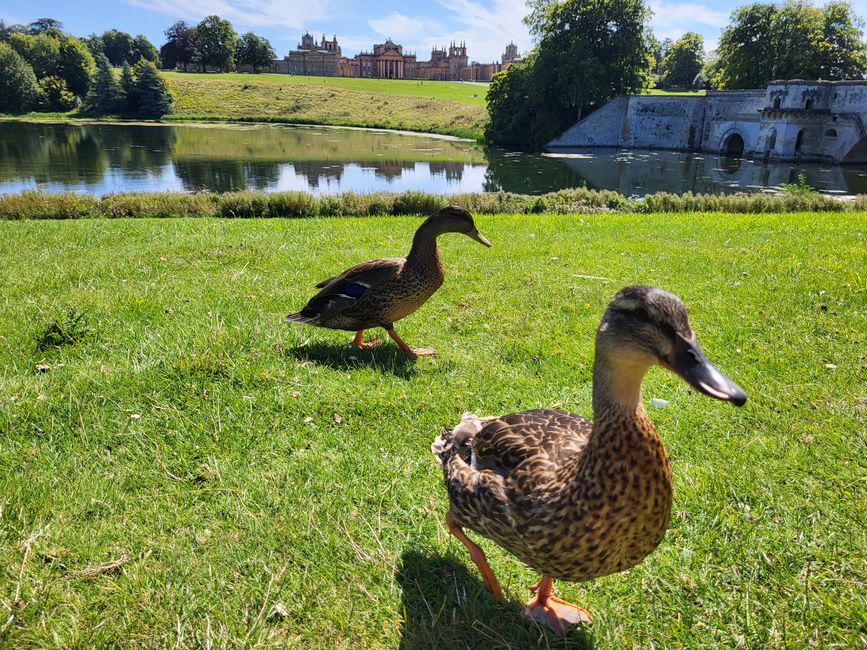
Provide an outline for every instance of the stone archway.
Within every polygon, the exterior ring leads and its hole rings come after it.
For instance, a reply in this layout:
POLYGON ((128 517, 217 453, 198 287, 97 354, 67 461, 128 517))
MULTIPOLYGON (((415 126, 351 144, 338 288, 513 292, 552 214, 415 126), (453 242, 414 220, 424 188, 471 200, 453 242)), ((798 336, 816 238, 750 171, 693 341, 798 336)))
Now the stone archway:
POLYGON ((736 132, 731 132, 725 136, 722 142, 721 153, 724 155, 732 157, 740 157, 743 155, 745 146, 744 140, 740 133, 736 132))

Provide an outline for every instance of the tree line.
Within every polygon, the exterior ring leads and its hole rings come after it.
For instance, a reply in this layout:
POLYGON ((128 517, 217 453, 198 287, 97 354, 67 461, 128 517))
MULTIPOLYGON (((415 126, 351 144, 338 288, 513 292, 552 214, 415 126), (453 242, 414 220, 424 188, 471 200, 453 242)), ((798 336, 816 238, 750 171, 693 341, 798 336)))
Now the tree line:
POLYGON ((864 78, 867 73, 867 46, 863 37, 864 22, 845 0, 831 0, 821 7, 804 0, 788 0, 782 4, 756 2, 736 9, 722 34, 716 51, 706 55, 702 36, 690 31, 675 41, 655 39, 648 25, 650 10, 643 0, 529 0, 530 14, 524 19, 537 44, 524 59, 494 77, 486 97, 491 120, 486 130, 487 142, 537 149, 598 106, 619 95, 644 92, 651 86, 667 89, 760 89, 773 80, 793 78, 835 80, 864 78))
POLYGON ((184 21, 177 21, 164 32, 167 40, 160 50, 163 67, 167 69, 181 68, 186 72, 191 66, 199 68, 203 72, 210 68, 225 72, 242 65, 249 65, 255 73, 261 68, 267 68, 276 56, 271 43, 266 39, 250 32, 244 33, 239 38, 230 21, 214 15, 205 18, 193 27, 184 21))

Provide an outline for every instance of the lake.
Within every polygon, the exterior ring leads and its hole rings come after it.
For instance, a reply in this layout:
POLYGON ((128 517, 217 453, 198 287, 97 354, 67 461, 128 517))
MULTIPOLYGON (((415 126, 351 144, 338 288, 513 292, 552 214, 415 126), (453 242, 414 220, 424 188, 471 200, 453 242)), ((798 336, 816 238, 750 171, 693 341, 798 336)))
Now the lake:
POLYGON ((196 124, 170 125, 91 123, 74 124, 2 121, 0 125, 0 192, 31 190, 101 194, 113 192, 179 190, 183 191, 300 190, 318 194, 414 190, 446 194, 483 191, 506 191, 534 195, 577 186, 616 190, 627 196, 660 191, 708 193, 772 190, 805 174, 808 183, 824 192, 840 194, 867 193, 867 166, 768 164, 713 155, 658 151, 597 150, 535 154, 507 151, 457 139, 373 130, 277 125, 196 124))

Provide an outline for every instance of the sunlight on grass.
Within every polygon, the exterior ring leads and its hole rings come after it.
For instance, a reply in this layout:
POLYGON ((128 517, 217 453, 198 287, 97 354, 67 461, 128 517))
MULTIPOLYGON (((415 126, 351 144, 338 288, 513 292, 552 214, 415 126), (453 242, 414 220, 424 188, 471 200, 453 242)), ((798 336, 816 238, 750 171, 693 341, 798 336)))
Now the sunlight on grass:
POLYGON ((406 254, 418 218, 230 220, 210 218, 0 222, 0 536, 1 644, 14 647, 127 645, 458 648, 542 647, 783 647, 856 647, 867 616, 865 555, 865 318, 867 307, 864 213, 779 215, 480 215, 476 221, 494 248, 448 234, 440 239, 446 283, 421 310, 396 326, 408 344, 435 347, 440 355, 414 363, 389 344, 361 352, 348 347, 350 334, 285 324, 282 317, 303 305, 318 281, 364 258, 406 254), (632 571, 580 585, 557 584, 562 596, 591 610, 597 622, 561 641, 517 616, 535 574, 489 542, 482 542, 509 602, 493 604, 465 551, 444 529, 446 496, 428 445, 443 426, 456 423, 465 409, 484 415, 545 406, 589 414, 593 332, 604 307, 619 287, 636 283, 658 284, 682 296, 702 346, 712 361, 748 391, 751 400, 740 410, 698 395, 665 370, 650 371, 644 398, 664 398, 670 406, 650 410, 672 459, 675 493, 671 528, 659 549, 632 571), (48 329, 67 332, 81 313, 86 334, 43 345, 48 329))

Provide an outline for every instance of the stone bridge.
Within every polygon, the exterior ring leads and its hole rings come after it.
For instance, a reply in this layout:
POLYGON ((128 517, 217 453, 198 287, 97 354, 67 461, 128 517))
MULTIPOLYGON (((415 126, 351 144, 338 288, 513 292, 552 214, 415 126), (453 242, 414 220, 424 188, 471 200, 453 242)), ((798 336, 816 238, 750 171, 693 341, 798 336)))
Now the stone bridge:
POLYGON ((546 145, 547 150, 570 148, 606 147, 699 151, 780 161, 821 161, 837 163, 867 163, 867 80, 834 82, 790 80, 773 82, 764 90, 714 91, 702 96, 676 96, 632 95, 618 97, 584 118, 546 145))

